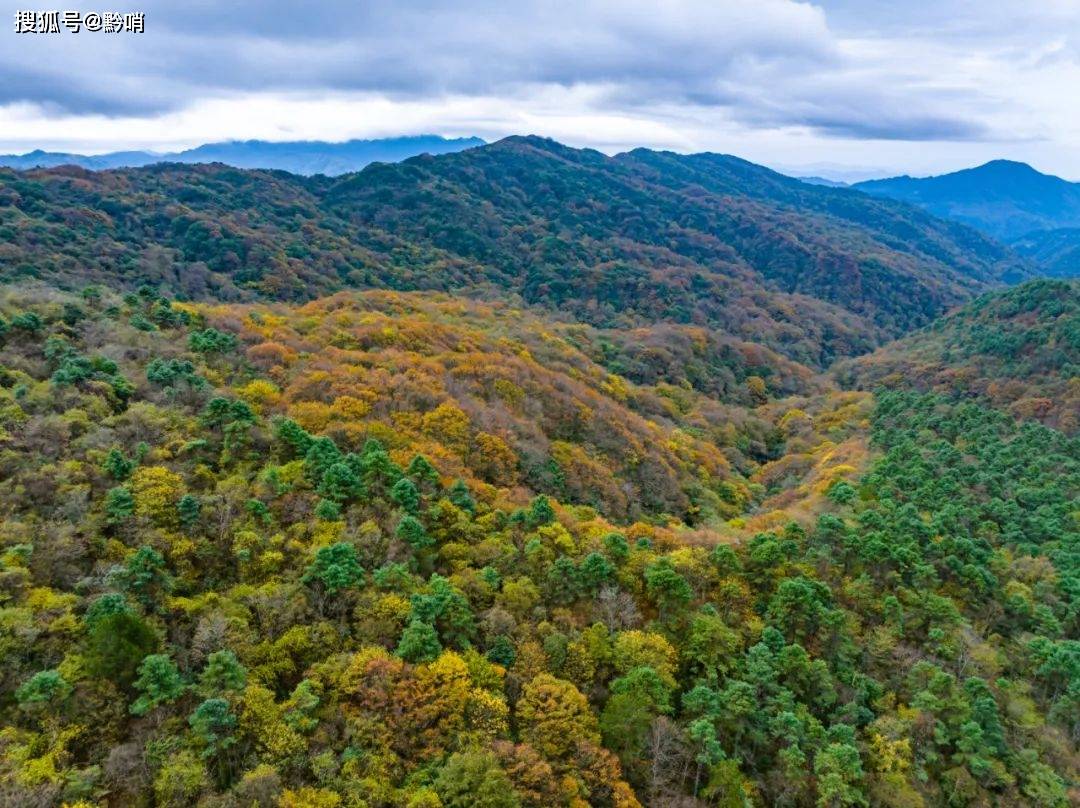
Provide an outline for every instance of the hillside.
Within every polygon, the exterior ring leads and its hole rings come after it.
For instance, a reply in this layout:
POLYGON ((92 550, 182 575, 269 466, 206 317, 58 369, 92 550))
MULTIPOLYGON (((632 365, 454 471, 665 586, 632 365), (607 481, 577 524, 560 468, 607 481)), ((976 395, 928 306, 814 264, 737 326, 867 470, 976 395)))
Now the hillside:
MULTIPOLYGON (((266 416, 285 416, 356 449, 362 435, 381 435, 394 450, 406 445, 426 453, 448 474, 553 495, 566 502, 587 504, 614 518, 664 513, 689 523, 739 515, 752 499, 747 480, 760 465, 774 459, 783 437, 777 434, 775 405, 794 396, 815 400, 832 387, 808 370, 759 346, 725 339, 697 328, 671 325, 620 331, 541 319, 534 312, 431 294, 385 292, 343 293, 303 305, 173 305, 160 303, 146 287, 118 307, 64 296, 45 287, 8 290, 8 317, 0 328, 14 346, 22 345, 17 315, 29 301, 70 340, 79 355, 99 354, 118 364, 118 372, 139 380, 151 355, 167 368, 188 367, 182 374, 136 384, 136 391, 159 404, 205 400, 211 381, 231 377, 237 393, 266 416), (209 350, 205 371, 196 375, 175 329, 188 321, 223 334, 229 350, 209 350), (760 417, 753 408, 770 403, 760 417)), ((32 360, 23 359, 12 366, 41 370, 32 360)))
MULTIPOLYGON (((306 303, 176 303, 147 288, 122 296, 90 287, 78 296, 39 286, 5 287, 0 301, 0 803, 13 805, 318 806, 504 806, 508 808, 745 805, 887 805, 1003 804, 1063 807, 1078 797, 1076 662, 1080 446, 1062 433, 938 395, 841 393, 768 351, 674 324, 626 332, 552 319, 540 312, 428 293, 343 293, 306 303)), ((976 303, 1052 315, 1053 285, 1034 284, 976 303)))
POLYGON ((1028 258, 1039 266, 1042 273, 1048 276, 1065 278, 1080 277, 1080 228, 1062 228, 1030 232, 1013 240, 1010 245, 1016 252, 1028 258))
POLYGON ((1073 434, 1080 428, 1080 281, 1041 280, 1029 282, 1008 291, 984 296, 919 332, 864 357, 840 364, 835 371, 842 384, 870 390, 878 386, 930 390, 975 397, 1021 417, 1037 419, 1073 434))
MULTIPOLYGON (((536 138, 510 138, 485 148, 435 159, 417 159, 393 166, 377 166, 332 186, 326 204, 356 222, 385 228, 416 241, 482 262, 497 260, 528 301, 557 305, 587 320, 597 315, 580 307, 583 297, 687 319, 707 319, 746 339, 750 335, 729 310, 717 309, 716 302, 761 286, 825 301, 856 315, 862 333, 894 333, 924 321, 984 284, 1022 276, 1026 268, 1008 251, 969 230, 941 222, 901 205, 871 201, 856 193, 813 187, 735 158, 712 155, 685 156, 639 150, 613 158, 536 138)), ((850 352, 850 345, 826 345, 828 355, 850 352)), ((782 312, 768 311, 773 319, 782 319, 782 312)))
POLYGON ((813 175, 805 176, 801 175, 796 178, 805 183, 813 185, 817 185, 836 188, 846 188, 850 187, 851 183, 839 180, 829 179, 829 178, 813 175))
POLYGON ((0 279, 37 278, 72 289, 94 281, 130 289, 145 283, 189 299, 299 301, 349 288, 426 289, 515 296, 601 328, 670 322, 708 326, 819 368, 838 356, 861 353, 920 324, 996 283, 1023 278, 1029 269, 1014 253, 966 228, 937 220, 903 204, 872 199, 855 192, 811 186, 734 158, 637 151, 613 158, 535 138, 514 138, 456 154, 375 165, 338 180, 223 167, 166 165, 95 173, 76 168, 0 173, 0 279))
POLYGON ((433 135, 416 136, 370 140, 353 140, 337 143, 318 141, 294 141, 276 142, 253 140, 212 143, 177 152, 160 153, 140 151, 114 152, 96 155, 49 152, 38 150, 19 155, 0 155, 0 165, 21 170, 72 165, 91 170, 138 167, 162 163, 220 163, 239 168, 281 170, 303 175, 323 174, 331 176, 357 171, 373 162, 399 161, 422 153, 441 154, 481 145, 485 142, 478 138, 445 138, 433 135))
POLYGON ((1069 182, 1058 177, 1040 173, 1027 164, 1004 160, 996 160, 981 166, 935 177, 915 178, 907 176, 856 183, 853 187, 870 194, 892 198, 920 206, 937 216, 962 222, 1007 242, 1033 231, 1080 226, 1080 183, 1069 182))

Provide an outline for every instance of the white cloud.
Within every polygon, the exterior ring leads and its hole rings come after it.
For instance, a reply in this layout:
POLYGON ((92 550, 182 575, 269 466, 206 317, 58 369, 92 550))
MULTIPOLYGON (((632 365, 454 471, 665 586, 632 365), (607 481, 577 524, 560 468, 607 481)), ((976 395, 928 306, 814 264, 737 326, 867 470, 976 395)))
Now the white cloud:
POLYGON ((1080 176, 1080 156, 1073 153, 1080 127, 1072 100, 1080 75, 1080 7, 1066 0, 1029 4, 943 0, 913 16, 910 6, 839 0, 815 4, 782 0, 704 0, 557 3, 545 2, 323 2, 304 8, 285 2, 188 3, 182 8, 156 0, 146 4, 146 35, 0 36, 0 150, 21 151, 36 147, 89 151, 137 148, 171 149, 221 139, 341 139, 425 132, 486 137, 531 132, 614 151, 638 144, 680 150, 722 150, 785 167, 827 162, 926 172, 1002 156, 1029 160, 1044 169, 1080 176))

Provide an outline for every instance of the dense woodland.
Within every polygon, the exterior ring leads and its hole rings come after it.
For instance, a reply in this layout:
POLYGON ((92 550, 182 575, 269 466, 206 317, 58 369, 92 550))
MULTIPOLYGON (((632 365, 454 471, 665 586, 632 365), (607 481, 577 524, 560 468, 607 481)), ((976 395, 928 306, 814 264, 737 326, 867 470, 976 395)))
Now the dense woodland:
POLYGON ((1010 245, 1018 252, 1037 262, 1042 269, 1043 274, 1050 276, 1071 277, 1080 277, 1080 228, 1058 228, 1027 233, 1013 240, 1010 245))
POLYGON ((930 327, 869 355, 837 365, 835 373, 844 384, 866 387, 910 387, 978 398, 1023 418, 1032 418, 1075 435, 1080 428, 1080 281, 1040 280, 1003 292, 982 297, 955 313, 937 321, 930 327))
POLYGON ((200 166, 108 172, 0 172, 0 387, 0 805, 56 808, 491 808, 1068 806, 1080 801, 1080 306, 1076 284, 1038 280, 972 297, 1028 268, 1004 247, 897 203, 800 185, 735 159, 636 152, 612 159, 529 138, 465 153, 378 167, 338 180, 200 166), (837 283, 828 255, 841 256, 863 287, 837 283), (925 322, 927 327, 865 356, 851 357, 925 322), (605 286, 641 274, 641 286, 605 286))
POLYGON ((176 304, 147 289, 122 297, 90 287, 80 297, 28 286, 3 298, 0 464, 3 678, 2 801, 14 805, 546 806, 551 805, 1065 805, 1077 774, 1080 709, 1077 632, 1080 453, 1076 438, 970 403, 919 393, 843 394, 774 357, 729 345, 693 371, 696 381, 668 379, 606 332, 544 320, 535 314, 423 294, 343 294, 302 306, 176 304))

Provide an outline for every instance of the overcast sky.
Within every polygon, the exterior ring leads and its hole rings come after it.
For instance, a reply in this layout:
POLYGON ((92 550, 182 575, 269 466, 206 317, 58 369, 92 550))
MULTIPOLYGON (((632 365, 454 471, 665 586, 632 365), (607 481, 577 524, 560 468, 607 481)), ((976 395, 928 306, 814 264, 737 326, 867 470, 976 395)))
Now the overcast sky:
MULTIPOLYGON (((0 152, 22 152, 38 147, 91 153, 130 148, 167 150, 227 139, 348 139, 426 133, 493 138, 531 132, 612 152, 640 145, 684 151, 722 151, 787 170, 843 177, 946 171, 1001 157, 1028 161, 1045 171, 1080 180, 1080 0, 919 0, 915 2, 736 0, 534 2, 530 0, 267 2, 224 0, 186 3, 128 0, 139 4, 115 10, 145 12, 146 33, 15 34, 15 8, 46 10, 54 6, 11 6, 0 40, 0 152)), ((70 2, 63 9, 103 12, 101 5, 70 2)))

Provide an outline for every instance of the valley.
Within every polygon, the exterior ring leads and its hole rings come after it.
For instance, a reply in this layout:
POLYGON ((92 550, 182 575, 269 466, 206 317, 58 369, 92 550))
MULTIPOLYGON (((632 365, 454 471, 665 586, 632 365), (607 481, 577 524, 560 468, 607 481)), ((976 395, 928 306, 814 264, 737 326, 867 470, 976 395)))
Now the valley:
POLYGON ((810 185, 733 157, 636 149, 613 157, 525 136, 452 153, 420 156, 331 178, 212 165, 0 170, 0 805, 422 807, 1009 805, 1065 806, 1078 800, 1080 710, 1080 281, 1045 277, 1042 263, 969 226, 857 190, 810 185))

